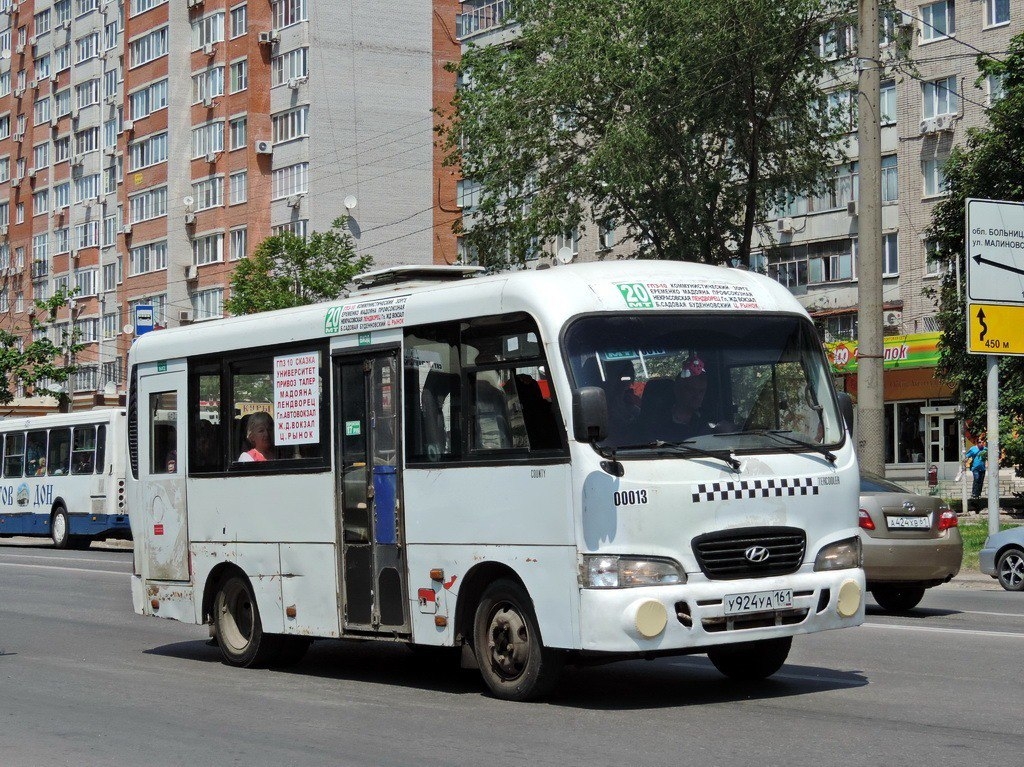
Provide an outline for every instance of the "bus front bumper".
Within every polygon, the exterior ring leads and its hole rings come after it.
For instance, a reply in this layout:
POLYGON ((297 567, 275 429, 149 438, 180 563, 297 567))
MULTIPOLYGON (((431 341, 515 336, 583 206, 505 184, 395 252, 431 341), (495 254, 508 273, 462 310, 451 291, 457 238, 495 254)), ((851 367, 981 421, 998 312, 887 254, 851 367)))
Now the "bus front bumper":
POLYGON ((803 572, 780 577, 726 581, 692 581, 684 585, 613 589, 583 589, 581 593, 581 649, 585 651, 627 653, 666 652, 809 633, 825 630, 857 626, 863 622, 865 581, 863 569, 849 569, 825 572, 803 572), (748 612, 727 613, 727 597, 746 594, 754 609, 748 612), (779 607, 758 607, 757 602, 791 590, 791 602, 779 607))

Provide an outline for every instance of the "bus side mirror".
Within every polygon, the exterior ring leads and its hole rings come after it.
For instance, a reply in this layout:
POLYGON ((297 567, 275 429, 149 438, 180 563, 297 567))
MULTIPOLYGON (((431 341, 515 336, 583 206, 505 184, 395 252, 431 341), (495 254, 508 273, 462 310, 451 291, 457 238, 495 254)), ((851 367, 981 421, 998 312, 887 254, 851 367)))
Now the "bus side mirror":
POLYGON ((608 426, 608 417, 607 402, 604 390, 600 387, 586 386, 573 392, 572 410, 575 440, 588 443, 604 440, 607 436, 608 426))
POLYGON ((846 423, 847 428, 852 436, 854 425, 854 421, 853 404, 851 396, 845 392, 837 392, 840 409, 846 423))

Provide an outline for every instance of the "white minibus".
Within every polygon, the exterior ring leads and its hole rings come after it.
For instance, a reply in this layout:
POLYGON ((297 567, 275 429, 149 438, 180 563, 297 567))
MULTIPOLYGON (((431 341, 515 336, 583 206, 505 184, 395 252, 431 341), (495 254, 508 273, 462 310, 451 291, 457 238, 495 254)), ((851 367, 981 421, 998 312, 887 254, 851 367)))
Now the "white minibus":
POLYGON ((864 581, 857 528, 859 470, 844 416, 850 404, 835 393, 820 340, 806 312, 780 283, 747 271, 673 262, 625 261, 486 275, 471 267, 400 267, 364 275, 350 296, 328 303, 147 333, 130 350, 128 501, 135 538, 134 607, 140 613, 210 626, 225 663, 243 666, 286 664, 300 659, 313 638, 402 641, 415 645, 462 648, 463 662, 477 666, 493 695, 519 701, 549 692, 563 665, 703 652, 730 678, 763 679, 782 667, 794 636, 862 623, 864 581))
POLYGON ((0 537, 23 536, 49 536, 57 548, 88 546, 94 540, 131 538, 131 533, 125 500, 126 415, 123 408, 98 408, 79 412, 0 420, 0 450, 2 470, 0 481, 0 537))

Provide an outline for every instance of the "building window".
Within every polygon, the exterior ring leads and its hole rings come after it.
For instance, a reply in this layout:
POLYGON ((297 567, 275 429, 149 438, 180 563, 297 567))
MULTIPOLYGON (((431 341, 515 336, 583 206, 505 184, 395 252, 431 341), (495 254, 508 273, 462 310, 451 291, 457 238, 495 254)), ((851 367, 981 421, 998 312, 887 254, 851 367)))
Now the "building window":
POLYGON ((836 23, 825 33, 819 37, 819 55, 825 59, 841 59, 849 56, 856 50, 856 29, 852 24, 836 23))
POLYGON ((193 129, 192 133, 193 141, 193 159, 199 158, 211 153, 223 151, 224 147, 224 120, 219 120, 193 129))
POLYGON ((816 195, 809 200, 808 212, 817 212, 845 208, 846 204, 859 198, 859 178, 857 162, 851 162, 836 167, 833 175, 816 195))
POLYGON ((951 76, 922 84, 923 98, 923 105, 922 114, 925 119, 948 114, 956 114, 958 110, 958 95, 956 89, 956 76, 951 76))
POLYGON ((98 269, 84 269, 75 273, 75 285, 79 296, 93 296, 97 294, 98 280, 98 269))
POLYGON ((230 35, 232 39, 243 35, 247 33, 247 4, 242 4, 235 7, 230 10, 230 35))
POLYGON ((168 99, 168 80, 164 79, 153 83, 129 95, 129 113, 133 119, 141 119, 156 111, 167 107, 168 99))
POLYGON ((77 50, 76 64, 80 64, 88 60, 97 56, 99 52, 99 32, 94 32, 76 40, 76 52, 77 50))
POLYGON ((898 159, 896 155, 882 156, 881 166, 882 202, 886 203, 898 202, 898 159))
POLYGON ((218 233, 201 237, 197 237, 193 242, 193 263, 197 265, 201 265, 223 261, 223 234, 218 233))
POLYGON ((162 27, 152 31, 144 36, 131 42, 129 46, 130 66, 134 68, 145 64, 167 54, 169 50, 168 41, 168 27, 162 27))
POLYGON ((243 203, 247 201, 247 171, 241 171, 233 173, 229 176, 230 193, 230 205, 243 203))
POLYGON ((807 244, 808 270, 808 280, 810 284, 852 280, 853 277, 854 251, 853 241, 849 239, 807 244))
POLYGON ((932 240, 927 240, 924 245, 925 249, 925 277, 936 277, 941 276, 945 272, 947 265, 947 260, 939 253, 937 243, 932 240))
POLYGON ((105 313, 102 318, 102 325, 101 330, 102 338, 107 339, 113 339, 121 332, 121 319, 119 310, 109 313, 105 313))
POLYGON ((219 318, 223 316, 223 297, 224 291, 220 288, 198 291, 192 296, 193 315, 195 321, 201 321, 219 318))
POLYGON ((224 66, 215 66, 192 77, 193 89, 193 103, 199 103, 206 99, 224 95, 224 80, 225 70, 224 66))
POLYGON ((307 125, 309 106, 305 105, 276 115, 272 117, 273 143, 278 144, 308 135, 307 125))
POLYGON ((229 124, 230 130, 230 149, 233 150, 246 148, 247 142, 247 118, 243 116, 232 119, 229 124))
POLYGON ((930 197, 945 194, 947 190, 946 187, 946 181, 943 169, 945 158, 934 158, 922 161, 922 169, 924 180, 924 197, 930 197))
POLYGON ((986 76, 987 96, 987 103, 990 107, 1005 96, 1005 90, 1004 77, 1000 74, 991 74, 986 76))
POLYGON ((882 125, 891 125, 896 123, 897 117, 896 85, 894 81, 882 82, 880 89, 880 121, 882 125))
POLYGON ((889 403, 884 406, 884 415, 886 439, 885 450, 885 460, 886 464, 897 463, 914 463, 923 464, 925 460, 925 418, 920 411, 926 402, 901 402, 889 403))
POLYGON ((237 93, 246 90, 248 86, 248 63, 246 59, 232 63, 230 67, 230 93, 237 93))
POLYGON ((849 132, 857 130, 857 98, 855 92, 847 90, 837 90, 827 94, 826 98, 828 112, 832 119, 832 129, 838 132, 849 132))
POLYGON ((138 223, 167 215, 168 192, 167 187, 158 187, 128 197, 130 222, 138 223))
POLYGON ((920 10, 921 16, 921 41, 926 42, 945 38, 955 33, 955 5, 954 0, 944 0, 921 6, 920 10))
POLYGON ((192 49, 197 50, 208 44, 218 43, 224 41, 225 23, 225 13, 221 11, 203 17, 192 23, 192 49))
POLYGON ((47 213, 49 209, 49 194, 48 190, 41 190, 41 191, 33 193, 32 197, 33 203, 33 215, 35 216, 47 213))
POLYGON ((98 198, 100 193, 100 174, 92 174, 83 177, 75 181, 75 202, 80 203, 89 200, 98 198))
POLYGON ((165 269, 167 264, 167 244, 165 240, 134 247, 130 251, 130 268, 132 276, 165 269))
POLYGON ((200 211, 223 205, 223 176, 217 176, 192 183, 195 208, 196 211, 200 211))
POLYGON ((307 0, 273 0, 272 5, 272 13, 274 21, 274 27, 279 29, 305 20, 307 19, 307 0))
POLYGON ((1010 20, 1010 0, 986 0, 985 15, 985 26, 990 27, 1008 24, 1010 20))
POLYGON ((271 62, 272 76, 271 86, 277 86, 287 83, 288 81, 307 77, 308 73, 306 48, 299 48, 273 58, 271 62))
POLYGON ((282 199, 293 195, 306 193, 308 189, 308 163, 304 162, 283 168, 274 170, 272 176, 272 199, 282 199))
POLYGON ((614 219, 606 219, 599 224, 598 231, 598 249, 602 251, 611 249, 616 244, 616 223, 614 219))
POLYGON ((92 221, 79 224, 74 227, 74 243, 76 249, 80 249, 99 246, 99 221, 92 221))
POLYGON ((169 0, 131 0, 131 15, 135 16, 167 2, 169 0))
POLYGON ((244 227, 230 230, 230 257, 232 261, 242 259, 247 256, 247 229, 244 227))
POLYGON ((76 104, 78 108, 81 108, 100 103, 100 80, 95 78, 75 86, 76 104))
POLYGON ((883 234, 883 276, 896 276, 899 272, 898 243, 898 237, 896 233, 883 234))

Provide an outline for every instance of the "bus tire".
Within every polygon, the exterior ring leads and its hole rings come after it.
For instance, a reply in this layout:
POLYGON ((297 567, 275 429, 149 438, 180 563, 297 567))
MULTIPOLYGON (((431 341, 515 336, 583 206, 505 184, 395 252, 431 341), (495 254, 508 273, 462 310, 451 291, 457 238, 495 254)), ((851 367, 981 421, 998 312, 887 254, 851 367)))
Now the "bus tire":
POLYGON ((54 547, 59 549, 63 549, 67 548, 70 540, 69 527, 69 520, 67 512, 63 505, 58 504, 53 511, 51 518, 51 537, 54 547))
POLYGON ((505 579, 495 581, 483 592, 475 613, 473 637, 475 654, 483 679, 494 696, 506 700, 521 701, 538 699, 546 695, 556 683, 563 663, 562 653, 543 647, 536 618, 528 594, 518 583, 505 579))
POLYGON ((722 674, 731 679, 739 681, 759 681, 774 675, 784 664, 792 646, 792 637, 778 638, 725 645, 709 649, 707 654, 712 663, 722 674))
POLYGON ((220 582, 214 603, 213 620, 214 635, 223 660, 226 664, 239 667, 258 667, 268 665, 278 653, 279 645, 277 636, 264 634, 256 600, 248 580, 240 574, 230 574, 220 582))

